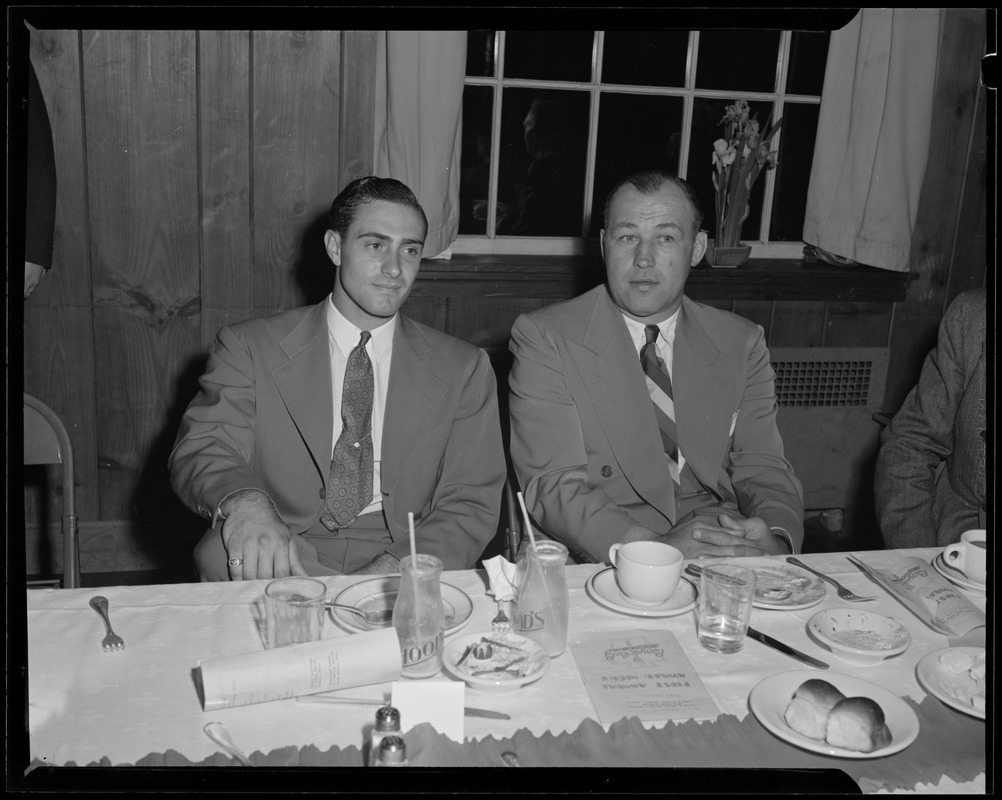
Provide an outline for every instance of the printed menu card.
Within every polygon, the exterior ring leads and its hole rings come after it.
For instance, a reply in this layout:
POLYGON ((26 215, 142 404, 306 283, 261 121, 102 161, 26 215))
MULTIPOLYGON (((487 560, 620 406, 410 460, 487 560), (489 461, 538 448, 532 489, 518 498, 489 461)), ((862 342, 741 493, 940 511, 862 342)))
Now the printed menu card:
POLYGON ((673 634, 663 630, 636 630, 590 634, 579 644, 571 647, 576 664, 602 723, 610 724, 625 717, 636 717, 643 721, 688 720, 714 719, 721 713, 673 634))

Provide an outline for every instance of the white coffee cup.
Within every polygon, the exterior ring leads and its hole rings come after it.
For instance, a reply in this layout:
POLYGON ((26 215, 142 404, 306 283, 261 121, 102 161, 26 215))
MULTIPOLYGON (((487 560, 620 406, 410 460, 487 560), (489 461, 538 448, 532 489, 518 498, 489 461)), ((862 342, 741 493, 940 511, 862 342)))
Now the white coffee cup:
POLYGON ((617 580, 621 591, 630 602, 640 605, 658 605, 668 600, 676 591, 681 575, 684 555, 677 549, 664 543, 655 541, 637 541, 613 544, 609 551, 609 562, 615 567, 617 580))
POLYGON ((971 580, 977 583, 986 583, 987 567, 987 552, 986 529, 976 529, 964 532, 959 542, 947 546, 943 552, 943 559, 946 564, 961 571, 971 580))

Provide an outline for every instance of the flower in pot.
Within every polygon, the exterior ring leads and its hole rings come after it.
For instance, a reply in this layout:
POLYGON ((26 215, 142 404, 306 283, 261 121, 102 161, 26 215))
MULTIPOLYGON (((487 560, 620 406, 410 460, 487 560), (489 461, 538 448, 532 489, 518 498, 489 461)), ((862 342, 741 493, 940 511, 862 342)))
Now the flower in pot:
POLYGON ((762 171, 776 166, 776 152, 770 150, 770 142, 780 127, 782 120, 767 125, 763 134, 757 119, 751 115, 747 100, 736 100, 733 104, 726 106, 724 115, 719 124, 725 127, 725 138, 715 140, 713 156, 714 171, 712 178, 715 192, 716 232, 713 244, 715 248, 740 246, 742 225, 749 214, 749 198, 752 186, 762 171))

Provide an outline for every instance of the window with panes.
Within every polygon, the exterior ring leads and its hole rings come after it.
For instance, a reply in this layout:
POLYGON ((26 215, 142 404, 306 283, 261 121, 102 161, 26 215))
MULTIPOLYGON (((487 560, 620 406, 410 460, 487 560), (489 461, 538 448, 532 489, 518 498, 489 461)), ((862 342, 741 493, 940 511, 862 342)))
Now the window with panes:
POLYGON ((512 31, 468 30, 466 83, 464 88, 460 239, 452 249, 459 252, 566 254, 580 252, 584 242, 598 236, 606 193, 622 178, 639 170, 660 169, 683 176, 693 185, 705 216, 703 227, 714 236, 712 169, 713 142, 724 134, 720 123, 725 107, 739 97, 748 100, 763 129, 769 117, 783 121, 772 147, 778 150, 777 166, 756 181, 741 238, 756 243, 756 256, 800 256, 804 214, 830 33, 770 30, 718 30, 512 31))

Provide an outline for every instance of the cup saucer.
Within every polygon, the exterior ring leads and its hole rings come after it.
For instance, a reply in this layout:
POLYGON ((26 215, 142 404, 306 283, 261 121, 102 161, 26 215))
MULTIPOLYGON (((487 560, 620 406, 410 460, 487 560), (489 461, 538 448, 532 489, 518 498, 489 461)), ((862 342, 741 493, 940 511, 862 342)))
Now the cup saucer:
POLYGON ((962 588, 975 592, 984 593, 986 589, 986 584, 977 582, 971 579, 958 569, 946 563, 941 552, 935 556, 931 564, 941 575, 962 588))
POLYGON ((685 578, 681 578, 675 592, 667 601, 654 605, 641 605, 632 602, 621 593, 615 575, 615 568, 608 567, 591 576, 586 583, 586 592, 596 602, 614 611, 631 615, 656 618, 679 615, 695 607, 697 594, 696 586, 685 578))

